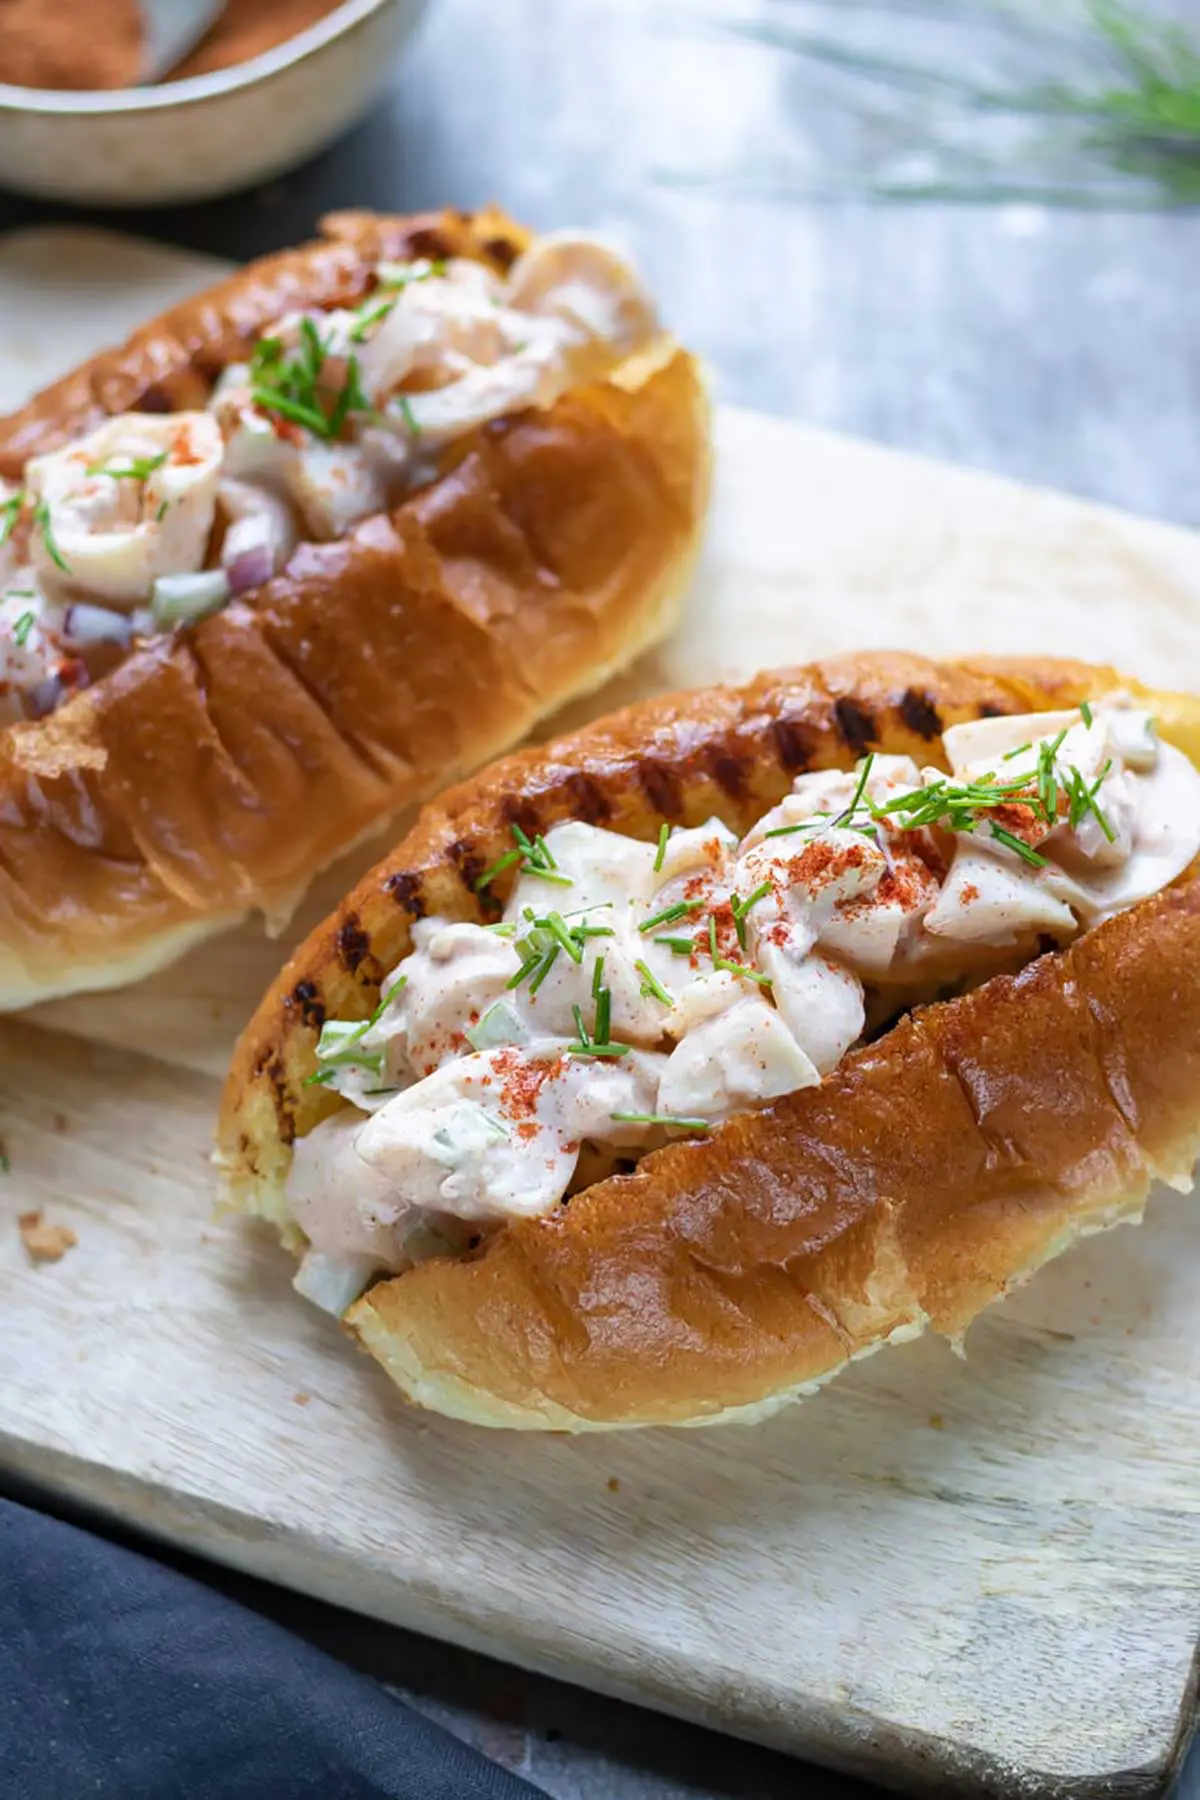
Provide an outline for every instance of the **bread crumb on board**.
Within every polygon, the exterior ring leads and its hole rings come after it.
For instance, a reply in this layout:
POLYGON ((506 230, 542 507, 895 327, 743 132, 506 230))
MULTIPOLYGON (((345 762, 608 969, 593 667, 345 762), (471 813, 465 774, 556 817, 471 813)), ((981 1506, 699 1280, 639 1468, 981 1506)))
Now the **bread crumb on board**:
POLYGON ((58 1262, 77 1242, 76 1233, 67 1227, 45 1222, 43 1214, 39 1209, 22 1213, 18 1217, 18 1228, 26 1253, 34 1264, 58 1262))

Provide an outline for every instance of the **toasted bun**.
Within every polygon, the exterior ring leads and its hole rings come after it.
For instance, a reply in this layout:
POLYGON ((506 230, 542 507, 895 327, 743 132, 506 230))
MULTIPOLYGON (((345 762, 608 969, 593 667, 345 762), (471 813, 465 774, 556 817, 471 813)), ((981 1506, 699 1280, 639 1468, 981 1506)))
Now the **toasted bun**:
MULTIPOLYGON (((831 1378, 854 1357, 931 1327, 956 1339, 983 1308, 1081 1235, 1139 1214, 1153 1178, 1186 1186, 1200 1140, 1200 863, 1168 889, 1024 969, 912 1014, 874 1043, 848 1055, 822 1083, 645 1157, 634 1173, 599 1182, 543 1218, 507 1224, 468 1257, 436 1259, 373 1286, 348 1314, 348 1323, 413 1401, 483 1425, 569 1430, 748 1419, 831 1378)), ((223 1101, 218 1154, 232 1201, 271 1218, 294 1240, 282 1199, 292 1141, 341 1104, 325 1090, 303 1087, 322 1017, 367 1017, 384 973, 408 950, 411 921, 426 912, 479 917, 471 878, 504 847, 512 819, 531 831, 577 816, 650 840, 662 822, 695 824, 716 813, 741 832, 806 769, 844 766, 870 748, 943 765, 941 731, 970 717, 1065 708, 1119 689, 1147 697, 1164 736, 1200 764, 1200 701, 1147 691, 1107 669, 1056 661, 942 663, 882 654, 852 658, 638 706, 547 747, 511 757, 425 810, 412 833, 293 958, 241 1039, 223 1101)))
MULTIPOLYGON (((301 545, 280 576, 201 623, 142 649, 46 720, 0 731, 0 1008, 135 979, 254 908, 285 918, 312 876, 349 845, 413 800, 507 747, 566 699, 590 690, 664 634, 673 621, 697 548, 708 488, 707 409, 695 362, 665 335, 602 381, 573 390, 554 406, 500 420, 452 444, 437 480, 339 542, 301 545)), ((337 215, 319 243, 260 262, 174 310, 42 394, 0 425, 0 474, 16 477, 28 457, 69 441, 114 412, 202 407, 219 372, 285 310, 358 301, 380 258, 467 255, 506 269, 528 237, 500 213, 448 213, 405 219, 337 215)))

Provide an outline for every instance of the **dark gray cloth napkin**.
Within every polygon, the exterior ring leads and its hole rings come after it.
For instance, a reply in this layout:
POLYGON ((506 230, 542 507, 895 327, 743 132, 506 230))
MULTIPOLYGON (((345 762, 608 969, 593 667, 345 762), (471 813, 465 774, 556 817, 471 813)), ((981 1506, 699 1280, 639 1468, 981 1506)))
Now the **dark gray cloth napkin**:
POLYGON ((383 1690, 272 1622, 153 1559, 13 1503, 0 1500, 0 1794, 18 1800, 537 1800, 542 1791, 500 1769, 383 1690))

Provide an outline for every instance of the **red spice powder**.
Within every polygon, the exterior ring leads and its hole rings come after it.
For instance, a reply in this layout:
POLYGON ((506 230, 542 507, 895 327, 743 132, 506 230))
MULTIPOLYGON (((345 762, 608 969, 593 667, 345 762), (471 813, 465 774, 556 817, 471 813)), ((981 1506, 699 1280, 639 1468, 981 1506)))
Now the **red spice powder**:
POLYGON ((535 1116, 539 1097, 544 1086, 562 1072, 563 1060, 560 1056, 538 1061, 529 1061, 518 1049, 505 1049, 496 1053, 492 1064, 501 1081, 500 1109, 507 1118, 531 1120, 535 1116))
POLYGON ((819 840, 810 844, 797 856, 790 858, 782 865, 789 885, 804 885, 815 895, 850 870, 863 868, 868 859, 869 848, 865 841, 849 845, 838 845, 819 840))
POLYGON ((924 901, 933 899, 936 886, 934 878, 922 860, 913 855, 893 851, 893 861, 872 892, 839 901, 834 909, 845 919, 859 918, 876 906, 891 904, 910 912, 918 909, 924 901))
POLYGON ((980 820, 989 819, 1027 844, 1034 845, 1042 841, 1046 834, 1046 823, 1033 807, 1016 802, 1006 802, 990 808, 980 814, 980 820))

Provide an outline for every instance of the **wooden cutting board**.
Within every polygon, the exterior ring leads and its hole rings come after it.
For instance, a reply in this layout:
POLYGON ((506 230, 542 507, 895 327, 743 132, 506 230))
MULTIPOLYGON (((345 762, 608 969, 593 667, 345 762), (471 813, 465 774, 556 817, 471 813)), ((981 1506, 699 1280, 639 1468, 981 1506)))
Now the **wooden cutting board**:
MULTIPOLYGON (((63 1002, 0 1027, 0 1125, 10 1166, 0 1182, 0 1463, 51 1489, 212 1558, 377 1616, 901 1786, 1011 1795, 1161 1795, 1187 1736, 1200 1617, 1200 1491, 1196 1479, 1200 1346, 1194 1324, 1200 1252, 1191 1200, 1156 1194, 1145 1226, 1085 1243, 972 1331, 965 1363, 936 1341, 895 1350, 853 1370, 824 1395, 760 1427, 571 1440, 484 1433, 408 1413, 380 1371, 290 1291, 288 1260, 252 1227, 211 1221, 207 1152, 221 1069, 235 1034, 288 944, 246 928, 128 994, 63 1002), (62 1262, 33 1269, 19 1244, 16 1214, 34 1207, 78 1235, 62 1262)), ((1200 540, 1179 531, 728 408, 718 415, 719 482, 709 550, 687 622, 672 643, 586 710, 663 686, 698 682, 855 645, 1063 652, 1109 657, 1152 681, 1200 685, 1200 540)), ((214 266, 106 236, 50 231, 0 245, 0 406, 202 279, 214 266)), ((297 929, 324 910, 355 872, 347 867, 323 882, 297 929)))

